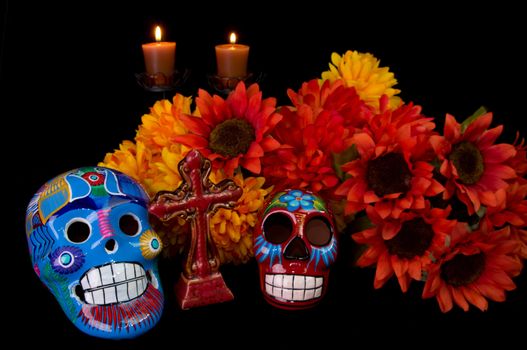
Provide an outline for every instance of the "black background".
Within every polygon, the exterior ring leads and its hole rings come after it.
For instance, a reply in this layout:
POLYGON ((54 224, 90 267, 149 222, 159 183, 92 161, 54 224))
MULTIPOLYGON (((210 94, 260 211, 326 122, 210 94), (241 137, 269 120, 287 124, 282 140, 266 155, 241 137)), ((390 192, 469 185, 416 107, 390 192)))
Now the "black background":
POLYGON ((512 142, 517 129, 525 135, 525 22, 520 9, 502 2, 488 7, 482 4, 466 9, 440 2, 406 8, 376 4, 369 6, 348 2, 345 8, 335 2, 301 3, 286 11, 282 5, 259 2, 204 4, 162 3, 109 5, 102 2, 56 4, 12 2, 2 2, 1 93, 0 98, 2 130, 3 172, 8 228, 3 230, 4 273, 2 290, 4 307, 1 316, 9 325, 6 335, 21 344, 36 342, 60 348, 108 347, 133 349, 161 344, 176 349, 186 344, 243 348, 261 345, 270 348, 300 345, 335 344, 351 348, 362 341, 374 346, 382 342, 411 347, 458 343, 488 342, 489 338, 511 343, 522 336, 520 329, 525 330, 527 288, 525 274, 516 279, 518 289, 507 294, 507 303, 491 303, 486 314, 472 309, 466 313, 457 308, 448 314, 442 314, 434 300, 420 300, 421 286, 416 282, 405 296, 400 292, 394 278, 381 290, 373 290, 374 270, 353 268, 350 263, 350 241, 342 240, 339 260, 332 274, 330 290, 324 301, 312 310, 296 312, 278 310, 267 305, 260 294, 256 264, 223 267, 224 277, 237 298, 233 302, 186 311, 179 310, 174 303, 171 285, 178 274, 177 263, 163 260, 161 267, 167 302, 163 318, 151 332, 133 341, 106 341, 86 336, 72 326, 49 292, 42 286, 31 267, 24 231, 25 208, 33 193, 46 181, 62 172, 84 165, 94 165, 126 139, 132 139, 141 117, 161 95, 144 91, 136 83, 134 74, 144 70, 141 43, 150 42, 153 25, 159 22, 166 31, 165 39, 177 42, 177 69, 191 69, 191 78, 181 89, 181 93, 196 95, 198 87, 208 89, 206 76, 215 70, 214 44, 226 42, 229 31, 236 30, 242 43, 251 45, 250 70, 267 74, 261 86, 265 96, 276 96, 281 104, 287 103, 286 88, 298 89, 303 81, 318 77, 326 69, 332 52, 342 53, 349 49, 372 53, 395 73, 403 100, 422 105, 425 115, 434 116, 440 125, 446 112, 462 120, 483 104, 495 113, 495 124, 505 123, 504 141, 512 142))

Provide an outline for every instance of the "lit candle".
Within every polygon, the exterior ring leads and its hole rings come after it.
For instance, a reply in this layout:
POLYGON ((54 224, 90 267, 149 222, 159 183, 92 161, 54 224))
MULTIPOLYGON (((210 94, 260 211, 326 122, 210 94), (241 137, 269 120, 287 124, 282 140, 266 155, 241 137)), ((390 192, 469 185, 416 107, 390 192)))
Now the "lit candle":
POLYGON ((230 44, 224 44, 215 46, 217 62, 217 74, 221 77, 237 77, 242 78, 247 75, 247 65, 249 50, 249 46, 246 45, 236 44, 236 34, 231 32, 230 39, 230 44))
POLYGON ((174 71, 176 42, 161 42, 161 28, 156 25, 155 32, 155 36, 156 42, 144 44, 142 46, 145 62, 146 70, 149 75, 156 75, 157 73, 161 73, 165 75, 165 77, 171 77, 174 71))

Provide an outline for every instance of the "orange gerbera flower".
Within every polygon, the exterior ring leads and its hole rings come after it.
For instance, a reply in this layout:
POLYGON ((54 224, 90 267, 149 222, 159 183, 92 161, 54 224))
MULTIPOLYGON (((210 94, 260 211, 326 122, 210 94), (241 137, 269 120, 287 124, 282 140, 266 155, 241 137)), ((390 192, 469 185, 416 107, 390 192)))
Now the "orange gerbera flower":
POLYGON ((320 87, 317 80, 313 80, 304 84, 297 94, 289 89, 288 93, 295 107, 285 107, 280 111, 284 117, 274 130, 273 135, 283 146, 278 150, 270 154, 264 161, 264 174, 267 180, 281 188, 294 188, 307 189, 317 192, 329 190, 335 187, 339 181, 333 166, 332 152, 342 152, 351 145, 350 138, 355 126, 365 124, 369 117, 369 110, 360 99, 353 88, 344 88, 341 81, 331 84, 328 80, 320 87))
POLYGON ((447 114, 446 118, 443 136, 435 135, 430 138, 431 144, 442 163, 440 169, 441 174, 447 178, 446 189, 444 197, 449 198, 455 194, 467 207, 470 214, 477 212, 482 204, 489 206, 497 206, 496 192, 509 186, 505 180, 512 179, 517 176, 513 168, 506 165, 506 161, 516 154, 514 146, 507 144, 493 144, 504 129, 502 125, 487 131, 492 121, 492 114, 488 113, 473 121, 463 133, 461 124, 457 123, 453 116, 447 114))
POLYGON ((276 100, 272 98, 262 99, 262 95, 257 84, 252 85, 247 89, 242 81, 226 100, 216 95, 212 96, 204 90, 199 89, 199 96, 196 101, 200 117, 181 114, 180 119, 190 133, 175 136, 172 140, 198 150, 205 156, 211 160, 215 169, 223 168, 227 176, 232 176, 236 168, 240 166, 256 174, 261 173, 261 158, 267 153, 280 147, 280 144, 269 134, 275 126, 283 117, 275 111, 276 100))
POLYGON ((449 237, 456 225, 456 221, 447 219, 451 209, 432 209, 428 206, 424 211, 403 213, 399 219, 390 219, 386 220, 380 217, 373 207, 366 207, 369 220, 376 226, 354 234, 353 238, 356 242, 369 245, 367 249, 357 261, 357 265, 363 267, 376 264, 376 272, 374 283, 376 289, 382 287, 391 276, 395 273, 402 291, 406 293, 411 280, 423 280, 423 270, 433 261, 449 242, 449 237))
POLYGON ((498 199, 498 206, 488 208, 486 218, 491 222, 494 227, 501 227, 507 224, 511 225, 511 238, 517 240, 520 246, 519 247, 518 255, 522 258, 527 259, 527 232, 525 228, 527 225, 527 183, 520 184, 519 182, 514 182, 505 190, 501 190, 497 191, 496 196, 498 199))
POLYGON ((466 311, 469 309, 469 303, 484 311, 488 308, 487 298, 496 301, 505 301, 505 292, 517 288, 511 278, 519 274, 522 267, 520 260, 513 257, 518 245, 516 241, 510 239, 510 233, 508 227, 495 231, 489 230, 487 225, 482 225, 480 230, 471 233, 467 232, 452 237, 452 247, 434 264, 428 270, 428 277, 423 290, 423 298, 436 297, 438 303, 442 312, 447 312, 452 309, 454 303, 466 311))
MULTIPOLYGON (((425 209, 425 197, 435 196, 443 191, 443 187, 433 177, 433 166, 428 162, 431 153, 427 151, 426 143, 434 127, 430 118, 424 118, 420 113, 420 106, 406 105, 392 111, 384 107, 381 113, 373 117, 369 125, 352 137, 353 144, 357 147, 359 158, 343 165, 342 169, 352 176, 340 185, 336 191, 337 195, 346 196, 345 214, 350 214, 363 209, 370 205, 374 206, 380 216, 384 219, 388 217, 398 218, 402 211, 408 209, 425 209)), ((381 106, 388 105, 381 102, 381 106)))

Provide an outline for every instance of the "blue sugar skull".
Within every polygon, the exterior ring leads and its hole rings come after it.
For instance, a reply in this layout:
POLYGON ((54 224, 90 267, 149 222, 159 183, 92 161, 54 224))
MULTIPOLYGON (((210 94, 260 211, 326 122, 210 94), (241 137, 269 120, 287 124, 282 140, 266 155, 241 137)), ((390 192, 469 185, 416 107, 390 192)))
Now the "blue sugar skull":
POLYGON ((149 198, 139 184, 131 178, 117 171, 100 167, 86 167, 73 170, 58 176, 49 181, 34 195, 27 209, 26 230, 29 248, 34 270, 55 297, 68 317, 81 331, 97 337, 118 339, 135 337, 151 329, 158 321, 162 312, 164 299, 158 273, 156 257, 162 249, 161 240, 149 225, 147 207, 149 198))

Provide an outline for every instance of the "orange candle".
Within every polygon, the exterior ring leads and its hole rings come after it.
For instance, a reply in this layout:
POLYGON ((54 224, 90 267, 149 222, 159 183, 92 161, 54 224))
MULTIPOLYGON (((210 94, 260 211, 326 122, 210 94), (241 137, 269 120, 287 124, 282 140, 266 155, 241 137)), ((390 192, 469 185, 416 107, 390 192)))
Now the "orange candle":
POLYGON ((155 36, 156 42, 144 44, 142 46, 145 62, 146 70, 149 75, 156 75, 157 73, 161 73, 170 78, 173 75, 175 62, 175 56, 176 42, 161 42, 161 30, 158 25, 155 30, 155 36))
POLYGON ((236 44, 236 33, 231 33, 230 38, 230 44, 224 44, 215 46, 217 62, 217 74, 221 77, 235 77, 242 78, 247 75, 247 65, 249 50, 249 46, 246 45, 236 44))

